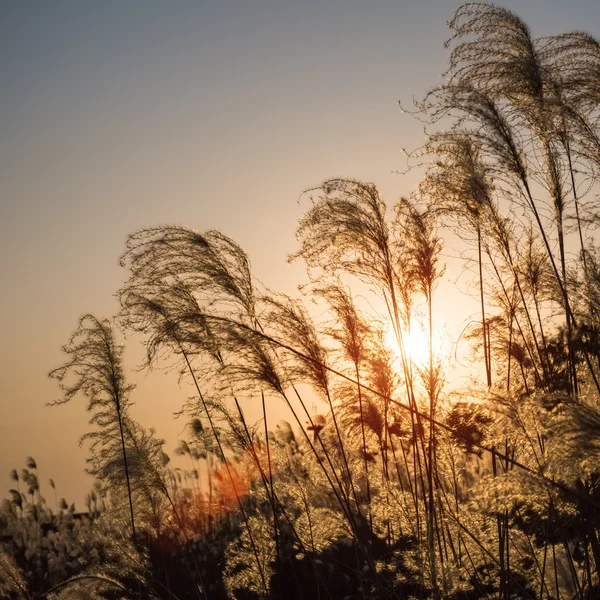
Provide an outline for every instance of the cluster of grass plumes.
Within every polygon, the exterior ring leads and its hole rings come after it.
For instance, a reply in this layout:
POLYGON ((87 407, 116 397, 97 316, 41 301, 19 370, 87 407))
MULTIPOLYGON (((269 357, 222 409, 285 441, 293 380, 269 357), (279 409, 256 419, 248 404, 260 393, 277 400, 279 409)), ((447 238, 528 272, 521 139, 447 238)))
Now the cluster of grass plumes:
MULTIPOLYGON (((10 489, 10 498, 3 500, 0 506, 0 595, 9 598, 67 598, 78 597, 103 598, 118 594, 120 590, 132 589, 143 580, 147 567, 146 557, 133 546, 130 536, 123 534, 123 517, 97 484, 86 498, 87 512, 77 512, 74 504, 68 505, 64 498, 48 503, 41 493, 37 479, 32 492, 32 478, 37 478, 35 461, 29 458, 26 465, 35 472, 24 469, 20 474, 13 470, 11 474, 16 489, 10 489)), ((49 480, 49 486, 55 491, 54 481, 49 480)))
POLYGON ((255 281, 246 252, 220 232, 199 233, 178 225, 141 230, 129 236, 121 262, 128 276, 118 295, 122 308, 113 322, 85 315, 65 350, 67 362, 53 372, 64 392, 61 404, 86 396, 93 429, 81 439, 90 446, 89 470, 99 482, 80 519, 62 503, 52 512, 40 496, 36 462, 31 458, 1 510, 0 593, 20 597, 85 594, 103 597, 380 599, 387 598, 595 598, 600 592, 600 252, 592 235, 599 221, 592 201, 600 160, 598 124, 600 53, 592 37, 578 32, 537 39, 515 14, 489 4, 460 6, 451 22, 450 65, 444 81, 416 106, 421 117, 449 129, 432 132, 418 154, 425 173, 416 193, 388 208, 375 184, 336 177, 305 193, 312 201, 297 230, 299 249, 290 259, 305 261, 310 280, 301 299, 274 294, 255 281), (143 367, 174 369, 193 384, 194 395, 173 408, 190 422, 175 452, 186 468, 174 467, 155 433, 132 419, 134 388, 127 380, 116 329, 141 337, 147 349, 143 367), (451 389, 453 362, 437 341, 437 289, 445 275, 441 243, 445 228, 454 231, 466 245, 464 267, 472 270, 477 310, 466 317, 461 339, 469 343, 474 375, 470 388, 451 389), (275 424, 266 407, 277 400, 291 421, 275 424), (47 581, 36 562, 51 555, 58 566, 47 581), (251 403, 263 411, 259 423, 249 423, 244 411, 251 403), (82 559, 68 561, 56 548, 79 548, 82 559), (415 337, 421 329, 425 353, 416 352, 415 337), (48 522, 54 527, 51 540, 42 530, 48 522), (308 408, 319 401, 320 415, 308 408))

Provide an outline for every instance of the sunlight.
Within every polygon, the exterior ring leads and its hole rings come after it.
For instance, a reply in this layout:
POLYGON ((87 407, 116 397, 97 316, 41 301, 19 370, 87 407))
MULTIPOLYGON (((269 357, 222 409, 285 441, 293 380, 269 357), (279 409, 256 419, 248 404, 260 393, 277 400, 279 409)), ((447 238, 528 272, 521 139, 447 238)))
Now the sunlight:
POLYGON ((429 343, 428 336, 422 328, 414 323, 412 323, 410 334, 404 336, 404 342, 407 355, 414 363, 420 364, 426 364, 429 360, 429 343))
MULTIPOLYGON (((403 337, 404 348, 407 359, 411 360, 415 365, 423 366, 427 365, 429 360, 429 333, 419 322, 412 320, 410 334, 404 332, 403 337)), ((384 336, 386 345, 393 351, 399 363, 401 364, 402 358, 393 328, 391 326, 386 329, 384 336)), ((434 327, 433 336, 433 349, 434 357, 438 357, 442 352, 439 332, 434 327)))

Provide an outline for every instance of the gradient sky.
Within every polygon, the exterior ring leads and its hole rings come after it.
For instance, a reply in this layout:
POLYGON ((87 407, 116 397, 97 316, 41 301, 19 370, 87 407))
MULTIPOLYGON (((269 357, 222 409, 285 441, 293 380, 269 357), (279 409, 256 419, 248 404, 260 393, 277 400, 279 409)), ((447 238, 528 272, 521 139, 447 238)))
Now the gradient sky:
MULTIPOLYGON (((53 476, 60 496, 80 502, 90 482, 82 478, 86 449, 78 449, 78 439, 88 428, 83 401, 52 410, 44 405, 60 396, 56 383, 47 379, 47 371, 63 362, 59 346, 68 340, 80 313, 89 312, 108 317, 118 310, 114 295, 126 276, 117 263, 127 234, 141 227, 177 222, 201 230, 216 228, 237 240, 250 254, 256 276, 273 289, 292 293, 303 278, 302 265, 287 265, 285 256, 296 249, 294 228, 306 205, 296 203, 301 192, 333 176, 349 176, 376 182, 390 203, 415 187, 417 175, 402 176, 392 173, 405 167, 401 148, 414 149, 423 142, 422 126, 399 110, 397 100, 407 104, 437 83, 445 65, 446 22, 458 4, 452 1, 265 0, 156 2, 147 0, 4 1, 0 8, 0 199, 0 306, 2 341, 0 355, 0 498, 10 486, 8 470, 22 467, 27 454, 38 460, 43 493, 50 497, 46 479, 53 476)), ((523 17, 537 35, 581 28, 600 36, 600 3, 595 0, 512 0, 502 3, 523 17)), ((173 376, 136 374, 136 417, 172 442, 185 426, 169 417, 191 390, 179 388, 173 376)), ((132 366, 142 352, 135 343, 126 356, 132 366)), ((445 299, 446 309, 461 301, 450 293, 445 299)))

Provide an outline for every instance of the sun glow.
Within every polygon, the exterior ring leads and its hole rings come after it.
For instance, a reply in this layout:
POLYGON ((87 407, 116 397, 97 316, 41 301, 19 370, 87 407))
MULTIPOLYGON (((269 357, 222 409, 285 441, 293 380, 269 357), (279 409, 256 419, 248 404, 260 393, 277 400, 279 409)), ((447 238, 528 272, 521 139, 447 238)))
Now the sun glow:
MULTIPOLYGON (((409 332, 403 330, 402 337, 402 341, 406 358, 414 364, 420 366, 427 366, 429 362, 429 332, 419 323, 413 320, 409 332)), ((402 354, 393 327, 386 328, 384 339, 386 344, 393 352, 400 364, 402 360, 402 354)), ((433 355, 434 361, 438 359, 442 353, 440 334, 434 327, 433 334, 433 355)))

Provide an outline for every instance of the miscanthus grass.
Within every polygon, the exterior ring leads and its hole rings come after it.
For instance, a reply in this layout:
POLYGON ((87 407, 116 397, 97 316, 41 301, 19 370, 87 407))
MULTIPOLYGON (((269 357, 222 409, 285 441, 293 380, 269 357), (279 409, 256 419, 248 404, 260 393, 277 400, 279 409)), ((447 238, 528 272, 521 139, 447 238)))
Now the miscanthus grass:
POLYGON ((36 460, 28 456, 23 470, 11 470, 11 488, 0 509, 0 595, 9 598, 381 598, 592 598, 600 596, 600 277, 595 183, 600 161, 598 103, 600 96, 600 44, 582 31, 538 38, 516 14, 491 4, 473 3, 460 6, 450 22, 449 65, 443 80, 412 111, 429 125, 426 141, 410 158, 424 175, 415 193, 389 207, 375 184, 348 178, 330 179, 304 193, 307 209, 298 226, 295 260, 306 264, 308 281, 297 298, 271 292, 254 278, 248 254, 224 233, 170 225, 139 230, 128 237, 121 262, 127 277, 118 295, 122 309, 112 320, 83 315, 65 348, 65 362, 51 373, 63 391, 57 405, 86 399, 91 428, 81 439, 89 451, 88 470, 97 479, 81 513, 66 503, 53 479, 45 486, 36 460), (145 343, 144 369, 171 369, 193 384, 192 397, 173 401, 173 411, 188 421, 171 462, 158 435, 132 418, 133 401, 140 402, 123 366, 122 332, 145 343), (458 264, 466 271, 478 309, 466 316, 458 345, 449 350, 441 346, 436 315, 440 285, 457 265, 445 265, 444 234, 450 230, 462 240, 465 249, 458 264), (458 351, 474 368, 470 385, 451 387, 458 351), (266 407, 278 401, 290 420, 277 423, 266 407), (252 424, 245 414, 255 404, 263 418, 252 424))

